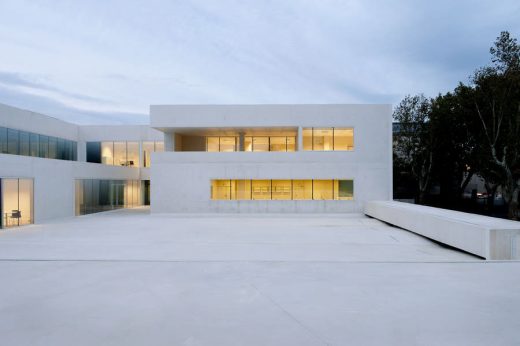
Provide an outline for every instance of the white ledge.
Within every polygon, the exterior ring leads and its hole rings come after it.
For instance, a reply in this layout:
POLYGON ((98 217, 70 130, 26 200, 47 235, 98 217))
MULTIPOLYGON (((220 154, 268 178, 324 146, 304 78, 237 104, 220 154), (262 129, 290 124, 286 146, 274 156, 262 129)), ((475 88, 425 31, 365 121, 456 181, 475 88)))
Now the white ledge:
POLYGON ((506 220, 490 217, 442 209, 393 201, 370 201, 365 204, 365 214, 372 217, 434 240, 490 260, 505 260, 520 259, 520 222, 506 220))

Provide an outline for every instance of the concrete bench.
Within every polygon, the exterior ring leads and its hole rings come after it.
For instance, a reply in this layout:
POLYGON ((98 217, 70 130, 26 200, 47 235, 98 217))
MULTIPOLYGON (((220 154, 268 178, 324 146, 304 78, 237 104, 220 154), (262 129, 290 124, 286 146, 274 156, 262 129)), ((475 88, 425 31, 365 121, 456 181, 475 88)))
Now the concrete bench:
POLYGON ((392 201, 370 201, 365 204, 365 214, 372 217, 434 240, 490 260, 520 260, 520 222, 506 220, 478 215, 425 206, 392 201))

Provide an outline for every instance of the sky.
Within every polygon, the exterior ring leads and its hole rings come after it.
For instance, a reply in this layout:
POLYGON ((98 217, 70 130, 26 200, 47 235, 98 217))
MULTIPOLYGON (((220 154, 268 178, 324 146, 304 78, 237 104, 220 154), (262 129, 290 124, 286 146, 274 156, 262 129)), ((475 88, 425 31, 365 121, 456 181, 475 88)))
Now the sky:
POLYGON ((236 0, 134 1, 130 0, 48 1, 0 0, 0 102, 80 124, 146 124, 149 119, 149 104, 245 104, 398 103, 405 95, 422 93, 431 97, 451 90, 461 81, 466 83, 475 69, 490 62, 489 49, 500 32, 506 30, 520 40, 520 1, 416 0, 387 1, 355 0, 236 0))

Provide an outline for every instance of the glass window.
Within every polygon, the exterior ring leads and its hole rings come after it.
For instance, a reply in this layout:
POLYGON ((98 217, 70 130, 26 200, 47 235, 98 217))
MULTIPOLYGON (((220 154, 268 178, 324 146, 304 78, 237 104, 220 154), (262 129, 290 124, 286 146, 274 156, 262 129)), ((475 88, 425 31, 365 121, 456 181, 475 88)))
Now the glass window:
POLYGON ((207 151, 210 152, 218 152, 220 151, 219 147, 219 137, 207 137, 207 151))
POLYGON ((126 142, 114 142, 114 165, 119 166, 128 166, 127 157, 126 142))
POLYGON ((253 137, 253 143, 252 147, 254 152, 264 152, 269 151, 269 137, 253 137))
POLYGON ((316 200, 332 200, 333 198, 333 181, 331 180, 313 180, 313 199, 316 200))
POLYGON ((231 181, 229 180, 213 180, 212 182, 211 191, 211 195, 213 200, 230 200, 231 198, 231 181))
POLYGON ((334 128, 334 150, 353 150, 354 146, 353 135, 353 129, 351 128, 334 128))
POLYGON ((275 200, 291 200, 292 198, 292 184, 291 180, 272 180, 272 199, 275 200))
POLYGON ((28 156, 29 156, 30 150, 30 136, 28 132, 23 131, 19 131, 19 155, 28 156))
POLYGON ((247 136, 245 137, 244 138, 244 151, 249 152, 253 151, 253 147, 251 146, 253 145, 252 141, 252 137, 248 136, 247 136))
POLYGON ((58 157, 58 143, 57 138, 53 137, 49 137, 49 158, 53 159, 57 159, 58 157))
POLYGON ((333 151, 333 128, 313 128, 313 151, 333 151))
POLYGON ((296 149, 296 144, 295 146, 296 140, 296 138, 294 137, 287 137, 287 151, 290 152, 294 152, 296 149))
POLYGON ((292 183, 293 191, 293 199, 296 200, 312 200, 312 180, 293 180, 293 185, 292 183))
POLYGON ((49 158, 49 140, 48 136, 40 135, 39 136, 39 154, 38 156, 42 158, 49 158))
POLYGON ((114 143, 112 142, 102 142, 101 145, 101 163, 109 165, 114 165, 114 143))
POLYGON ((77 147, 77 143, 78 142, 74 141, 72 143, 72 158, 70 158, 74 161, 77 161, 77 156, 78 152, 77 147))
POLYGON ((18 155, 19 153, 19 131, 17 130, 12 129, 8 129, 7 133, 8 141, 8 148, 7 152, 10 154, 18 155))
POLYGON ((12 227, 22 225, 33 224, 33 179, 2 179, 0 183, 2 184, 2 196, 0 196, 3 211, 2 222, 3 227, 12 227))
POLYGON ((164 141, 156 141, 155 144, 155 152, 164 152, 164 141))
POLYGON ((37 157, 39 156, 39 135, 37 134, 31 133, 30 136, 30 156, 37 157))
POLYGON ((334 183, 334 199, 339 200, 352 200, 353 198, 353 180, 335 180, 334 183))
POLYGON ((272 151, 287 151, 287 137, 270 137, 269 140, 269 145, 270 143, 269 150, 272 151))
POLYGON ((33 223, 33 179, 19 179, 19 208, 18 208, 20 212, 19 225, 25 225, 33 223))
POLYGON ((1 127, 0 128, 0 153, 8 153, 8 145, 7 128, 1 127))
POLYGON ((61 160, 65 159, 65 140, 60 138, 57 138, 57 159, 61 159, 61 160))
POLYGON ((303 150, 310 151, 314 150, 313 149, 312 128, 303 128, 302 131, 303 146, 303 150))
POLYGON ((220 137, 220 152, 232 152, 236 151, 236 137, 220 137))
POLYGON ((154 142, 144 142, 142 143, 143 151, 143 167, 150 167, 151 161, 151 153, 154 152, 154 142))
POLYGON ((255 200, 270 200, 271 198, 271 181, 269 180, 252 180, 251 184, 252 190, 252 199, 255 200))
POLYGON ((101 163, 101 142, 87 142, 86 145, 86 160, 87 162, 96 163, 101 163))
POLYGON ((232 183, 232 194, 231 199, 238 200, 250 200, 251 198, 251 180, 233 180, 232 183))
POLYGON ((18 197, 18 179, 1 179, 2 187, 1 191, 2 193, 2 208, 3 227, 7 228, 8 227, 18 226, 20 217, 19 218, 18 197))
POLYGON ((72 160, 72 141, 68 140, 65 140, 64 143, 64 159, 67 160, 72 160))
POLYGON ((138 167, 140 166, 139 157, 139 142, 127 142, 127 166, 134 167, 138 167))

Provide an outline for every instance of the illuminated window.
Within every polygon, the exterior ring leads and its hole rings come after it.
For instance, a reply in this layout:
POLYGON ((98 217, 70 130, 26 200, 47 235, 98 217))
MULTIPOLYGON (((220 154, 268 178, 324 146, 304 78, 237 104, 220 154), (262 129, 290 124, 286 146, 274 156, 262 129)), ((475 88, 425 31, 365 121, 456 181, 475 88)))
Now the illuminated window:
POLYGON ((302 131, 303 146, 303 150, 310 151, 314 150, 313 149, 312 134, 312 128, 303 128, 302 131))
POLYGON ((313 151, 333 151, 333 128, 313 128, 313 151))
POLYGON ((312 200, 312 180, 294 180, 293 183, 293 199, 296 200, 312 200))
POLYGON ((308 179, 304 180, 224 180, 211 180, 211 199, 216 200, 321 200, 353 200, 353 180, 324 180, 326 179, 312 180, 308 179))
POLYGON ((270 137, 269 140, 269 150, 272 151, 287 151, 287 137, 270 137))
POLYGON ((250 152, 253 151, 253 137, 247 136, 248 137, 244 137, 244 151, 250 152))
POLYGON ((114 165, 114 149, 113 147, 114 143, 112 142, 102 142, 101 145, 101 163, 109 165, 114 165))
POLYGON ((253 137, 253 151, 258 152, 265 152, 269 151, 269 137, 253 137))
POLYGON ((333 198, 333 181, 331 180, 313 180, 313 200, 332 200, 333 198))
POLYGON ((271 198, 271 181, 269 180, 252 180, 252 199, 255 200, 270 200, 271 198))
POLYGON ((126 144, 126 142, 114 142, 114 165, 119 166, 127 166, 126 144))
POLYGON ((251 180, 233 180, 231 181, 232 185, 232 194, 231 199, 238 200, 251 200, 251 180))
POLYGON ((291 180, 272 180, 272 200, 291 200, 292 198, 292 191, 291 180))
POLYGON ((207 151, 210 152, 218 152, 220 151, 219 147, 219 137, 207 137, 207 151))
POLYGON ((296 149, 296 144, 295 146, 296 140, 296 138, 294 137, 287 137, 287 151, 290 152, 294 152, 296 149))
POLYGON ((236 151, 236 137, 220 137, 220 147, 219 151, 222 152, 232 152, 236 151))
POLYGON ((0 221, 0 228, 5 228, 31 224, 33 223, 33 179, 16 179, 11 178, 7 179, 0 179, 0 189, 1 193, 0 198, 0 207, 2 219, 0 221))
POLYGON ((150 167, 151 163, 151 153, 154 152, 154 142, 144 142, 142 143, 143 157, 143 167, 150 167))
POLYGON ((127 153, 126 166, 134 167, 138 167, 140 166, 139 153, 139 142, 127 142, 127 153))
POLYGON ((303 146, 303 150, 310 151, 352 151, 354 148, 354 132, 353 128, 302 128, 303 146))
POLYGON ((155 152, 164 152, 164 141, 156 141, 155 144, 155 152))
POLYGON ((213 200, 230 200, 231 198, 231 181, 229 180, 213 180, 212 182, 211 191, 211 195, 213 200))
POLYGON ((351 128, 335 128, 334 131, 334 150, 339 151, 343 150, 344 151, 353 150, 354 146, 353 138, 353 129, 351 128))

